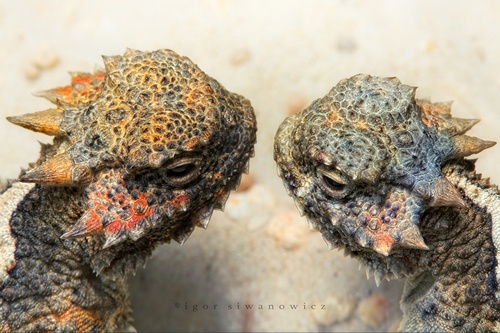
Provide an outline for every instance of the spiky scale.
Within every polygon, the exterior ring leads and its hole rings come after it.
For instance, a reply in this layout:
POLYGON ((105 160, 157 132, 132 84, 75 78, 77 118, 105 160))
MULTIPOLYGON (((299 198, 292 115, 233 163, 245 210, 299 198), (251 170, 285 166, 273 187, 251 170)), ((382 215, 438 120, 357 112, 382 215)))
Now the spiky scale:
MULTIPOLYGON (((116 68, 117 65, 121 62, 122 58, 121 56, 107 56, 103 55, 102 57, 105 67, 106 71, 108 74, 114 72, 116 68)), ((129 54, 125 53, 124 56, 130 56, 129 54)))
POLYGON ((123 228, 124 229, 119 229, 113 232, 107 232, 105 233, 106 239, 104 244, 102 248, 105 249, 109 248, 116 244, 120 243, 127 239, 127 235, 125 229, 123 228))
POLYGON ((374 273, 375 282, 377 287, 379 287, 381 283, 382 279, 383 281, 384 276, 383 272, 382 272, 379 270, 375 270, 374 273))
POLYGON ((429 250, 429 248, 426 244, 417 226, 411 223, 406 229, 402 231, 398 245, 402 247, 411 248, 422 250, 429 250))
POLYGON ((376 239, 372 247, 374 251, 384 256, 389 256, 394 245, 394 239, 388 237, 384 239, 376 239))
POLYGON ((30 113, 18 116, 7 117, 7 120, 12 123, 30 130, 54 136, 59 136, 65 133, 61 129, 61 123, 63 119, 63 110, 58 108, 54 109, 49 109, 33 113, 30 113))
POLYGON ((61 238, 66 239, 75 238, 94 234, 100 232, 103 228, 100 218, 97 212, 92 209, 88 209, 83 215, 75 224, 70 231, 67 232, 62 235, 61 238))
POLYGON ((182 228, 173 233, 171 237, 181 246, 187 241, 194 230, 194 226, 190 225, 192 226, 184 227, 182 228))
POLYGON ((34 183, 53 186, 79 186, 88 184, 91 181, 92 173, 90 169, 84 165, 78 166, 73 163, 67 154, 61 153, 51 158, 35 168, 20 176, 19 180, 23 182, 34 183))
POLYGON ((209 206, 201 208, 194 213, 192 217, 192 220, 194 224, 205 229, 207 229, 209 223, 212 215, 213 213, 214 207, 213 205, 209 205, 209 206))
POLYGON ((443 124, 445 125, 441 128, 452 135, 461 135, 467 132, 468 131, 480 121, 479 119, 470 119, 454 118, 450 118, 443 124))
POLYGON ((443 176, 442 176, 427 185, 418 186, 414 187, 416 192, 425 198, 430 198, 430 206, 455 206, 464 208, 468 207, 462 196, 455 186, 443 176))
POLYGON ((456 136, 452 138, 453 145, 454 149, 454 157, 465 157, 474 154, 478 153, 486 149, 494 146, 497 142, 484 140, 478 138, 465 135, 459 135, 461 136, 456 136))

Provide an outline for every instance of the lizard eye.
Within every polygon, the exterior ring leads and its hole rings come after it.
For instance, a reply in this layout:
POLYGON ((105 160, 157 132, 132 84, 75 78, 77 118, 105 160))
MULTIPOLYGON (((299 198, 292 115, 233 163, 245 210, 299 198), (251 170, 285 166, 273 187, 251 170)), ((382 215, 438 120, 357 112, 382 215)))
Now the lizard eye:
POLYGON ((340 198, 344 197, 347 193, 348 183, 343 176, 338 173, 331 171, 323 170, 319 169, 318 172, 319 178, 321 181, 322 188, 330 195, 335 198, 340 198))
POLYGON ((201 158, 185 157, 173 162, 169 164, 166 168, 165 177, 167 182, 171 185, 175 187, 181 187, 190 183, 194 180, 200 175, 201 169, 201 158))

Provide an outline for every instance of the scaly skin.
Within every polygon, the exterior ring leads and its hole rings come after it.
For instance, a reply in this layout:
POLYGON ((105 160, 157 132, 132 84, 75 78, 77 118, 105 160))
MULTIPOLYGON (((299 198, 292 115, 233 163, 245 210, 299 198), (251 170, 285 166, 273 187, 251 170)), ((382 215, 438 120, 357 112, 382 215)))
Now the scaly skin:
POLYGON ((440 332, 500 331, 500 308, 497 266, 497 250, 500 245, 500 196, 497 188, 474 172, 474 162, 463 158, 491 146, 495 143, 464 135, 477 121, 450 117, 450 103, 436 103, 415 99, 415 88, 404 85, 394 78, 379 78, 366 75, 358 75, 341 81, 324 97, 315 101, 303 111, 286 119, 276 134, 274 156, 286 189, 294 199, 298 208, 307 218, 311 228, 319 230, 331 248, 344 248, 346 253, 357 259, 367 267, 367 274, 374 274, 377 284, 384 278, 407 278, 401 304, 404 315, 402 326, 403 331, 440 332))
POLYGON ((256 125, 253 110, 248 100, 226 90, 216 81, 209 77, 187 58, 168 50, 149 52, 129 50, 122 56, 104 57, 106 69, 95 73, 72 73, 71 85, 39 93, 57 105, 54 109, 8 118, 11 122, 32 130, 55 136, 53 144, 43 145, 40 160, 5 189, 0 198, 0 331, 116 331, 130 328, 131 317, 125 276, 143 263, 156 246, 173 239, 182 244, 197 225, 206 229, 213 209, 222 209, 230 191, 237 187, 242 172, 246 171, 255 140, 256 125))

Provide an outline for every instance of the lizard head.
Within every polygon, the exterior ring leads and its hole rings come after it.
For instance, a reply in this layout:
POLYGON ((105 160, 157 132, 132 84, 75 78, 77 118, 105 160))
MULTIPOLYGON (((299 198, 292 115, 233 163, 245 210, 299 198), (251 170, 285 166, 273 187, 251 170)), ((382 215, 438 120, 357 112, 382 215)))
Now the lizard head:
POLYGON ((103 249, 128 240, 135 242, 151 231, 167 242, 171 238, 182 244, 197 225, 206 228, 214 209, 222 209, 230 191, 237 187, 242 173, 247 171, 249 159, 253 154, 256 126, 254 113, 249 101, 238 95, 229 92, 216 81, 208 76, 186 57, 182 57, 169 50, 146 52, 129 50, 122 56, 104 57, 105 70, 94 73, 72 73, 71 85, 38 93, 52 102, 58 107, 44 111, 8 118, 12 122, 32 130, 55 136, 54 144, 38 165, 20 177, 20 181, 37 183, 46 186, 60 186, 81 187, 88 202, 86 210, 71 229, 64 234, 63 239, 105 234, 103 249))
POLYGON ((315 101, 303 111, 287 118, 280 127, 276 135, 274 156, 286 189, 293 198, 299 210, 306 215, 311 227, 319 230, 330 247, 344 247, 349 254, 357 257, 377 271, 382 267, 385 275, 399 275, 401 263, 394 259, 401 250, 428 250, 419 228, 421 214, 430 206, 452 206, 465 207, 466 203, 459 192, 442 174, 441 167, 446 161, 476 153, 495 143, 462 135, 478 121, 450 117, 450 103, 431 103, 427 100, 415 100, 415 88, 401 84, 397 78, 382 78, 359 75, 341 81, 324 97, 315 101))

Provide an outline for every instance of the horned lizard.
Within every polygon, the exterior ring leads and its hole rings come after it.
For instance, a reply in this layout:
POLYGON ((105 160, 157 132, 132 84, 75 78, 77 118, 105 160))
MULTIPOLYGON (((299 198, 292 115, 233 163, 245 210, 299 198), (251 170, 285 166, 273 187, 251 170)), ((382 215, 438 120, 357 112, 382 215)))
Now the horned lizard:
POLYGON ((464 158, 490 147, 496 143, 464 135, 478 120, 453 118, 450 114, 451 103, 436 103, 415 98, 415 88, 400 83, 398 79, 358 75, 341 81, 324 97, 316 100, 303 111, 287 118, 281 125, 276 135, 274 156, 286 189, 295 201, 298 208, 307 218, 311 228, 319 230, 330 248, 341 248, 366 266, 368 274, 374 274, 377 284, 383 279, 406 278, 401 304, 403 313, 402 330, 423 332, 436 331, 500 331, 500 303, 499 278, 497 250, 500 246, 500 197, 498 189, 474 171, 474 161, 464 158))
POLYGON ((7 118, 13 123, 31 130, 54 136, 53 144, 43 144, 39 161, 9 185, 0 198, 0 331, 114 331, 129 328, 131 317, 125 276, 143 263, 157 245, 174 239, 182 245, 196 226, 207 228, 213 209, 222 209, 230 191, 236 188, 242 173, 247 171, 249 158, 253 155, 256 127, 255 117, 250 102, 241 96, 230 92, 203 72, 187 58, 168 50, 142 52, 128 49, 123 56, 104 57, 105 69, 90 73, 72 73, 71 85, 38 93, 55 104, 53 109, 7 118))

